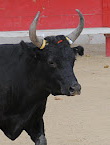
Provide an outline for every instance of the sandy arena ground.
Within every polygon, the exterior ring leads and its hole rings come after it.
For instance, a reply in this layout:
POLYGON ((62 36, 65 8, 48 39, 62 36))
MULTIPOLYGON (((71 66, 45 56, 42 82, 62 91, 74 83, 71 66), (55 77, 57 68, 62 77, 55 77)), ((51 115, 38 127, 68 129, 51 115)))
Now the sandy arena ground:
MULTIPOLYGON (((47 108, 44 116, 45 122, 46 136, 48 141, 48 145, 110 145, 110 57, 105 57, 104 54, 104 46, 97 46, 97 50, 95 46, 90 48, 91 47, 86 46, 86 52, 85 56, 81 57, 78 57, 75 66, 75 73, 79 81, 82 86, 82 92, 80 96, 66 97, 68 96, 58 96, 56 99, 54 96, 50 95, 48 99, 47 108)), ((34 144, 30 139, 28 135, 24 132, 20 135, 18 139, 13 142, 11 141, 0 131, 0 145, 34 145, 34 144)))

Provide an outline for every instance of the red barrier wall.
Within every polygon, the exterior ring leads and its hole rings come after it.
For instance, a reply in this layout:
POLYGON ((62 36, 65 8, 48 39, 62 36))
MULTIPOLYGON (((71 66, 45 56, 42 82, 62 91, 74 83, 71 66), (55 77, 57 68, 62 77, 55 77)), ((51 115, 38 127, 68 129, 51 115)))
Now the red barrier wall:
POLYGON ((76 27, 78 22, 78 17, 76 11, 75 13, 75 9, 79 9, 84 14, 85 20, 85 27, 102 27, 104 26, 109 27, 110 25, 110 0, 61 0, 0 0, 0 31, 9 31, 24 30, 28 30, 31 22, 37 11, 41 11, 41 15, 38 27, 38 29, 54 29, 71 28, 76 27))
POLYGON ((102 17, 103 21, 103 26, 108 27, 110 27, 110 0, 103 0, 102 3, 103 13, 102 17))

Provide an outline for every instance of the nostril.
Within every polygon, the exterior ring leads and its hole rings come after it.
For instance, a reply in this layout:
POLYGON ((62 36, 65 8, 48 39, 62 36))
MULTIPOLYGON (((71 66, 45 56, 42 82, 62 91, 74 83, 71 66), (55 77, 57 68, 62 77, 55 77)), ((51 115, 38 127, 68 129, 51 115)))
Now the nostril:
POLYGON ((72 86, 69 88, 70 94, 74 94, 72 95, 76 94, 80 94, 81 90, 81 85, 79 84, 74 84, 76 85, 72 86))
POLYGON ((75 90, 75 88, 74 87, 70 87, 69 90, 70 92, 74 92, 75 90))

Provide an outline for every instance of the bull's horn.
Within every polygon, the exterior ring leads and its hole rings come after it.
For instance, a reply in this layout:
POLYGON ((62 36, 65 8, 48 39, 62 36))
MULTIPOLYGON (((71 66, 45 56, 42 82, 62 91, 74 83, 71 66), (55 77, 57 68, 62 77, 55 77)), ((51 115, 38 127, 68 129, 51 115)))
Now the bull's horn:
POLYGON ((70 40, 72 40, 73 43, 78 37, 82 31, 84 26, 84 18, 81 12, 77 9, 75 10, 77 11, 80 18, 80 22, 77 28, 71 33, 67 36, 70 40))
POLYGON ((40 12, 38 12, 36 16, 30 26, 29 33, 30 40, 31 40, 33 44, 37 46, 38 48, 42 48, 41 47, 43 43, 43 37, 38 37, 36 34, 36 25, 37 25, 40 14, 40 12))

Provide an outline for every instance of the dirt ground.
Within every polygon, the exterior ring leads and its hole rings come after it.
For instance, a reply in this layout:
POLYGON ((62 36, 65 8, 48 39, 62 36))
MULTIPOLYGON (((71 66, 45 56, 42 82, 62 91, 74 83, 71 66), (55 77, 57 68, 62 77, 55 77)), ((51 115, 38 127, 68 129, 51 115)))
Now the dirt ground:
MULTIPOLYGON (((82 91, 81 95, 77 96, 68 97, 66 96, 57 96, 58 98, 53 97, 55 96, 50 95, 48 99, 47 108, 44 116, 45 122, 46 136, 48 141, 48 145, 110 145, 110 57, 105 57, 104 54, 104 46, 100 45, 102 46, 86 46, 85 52, 85 56, 81 57, 78 57, 75 66, 74 70, 77 77, 82 87, 82 91)), ((18 139, 13 142, 11 141, 0 131, 0 145, 34 145, 34 144, 30 139, 28 135, 24 132, 20 135, 18 139)))

